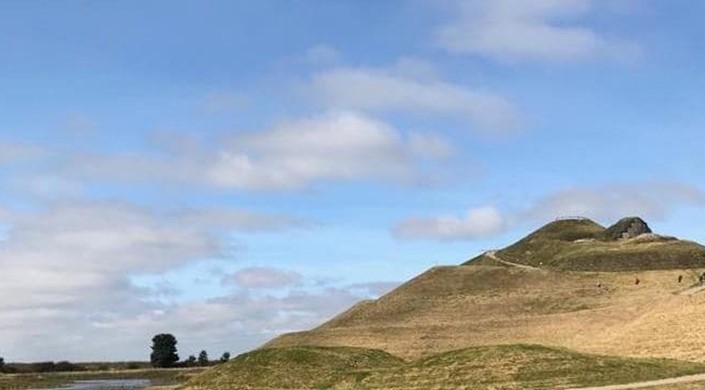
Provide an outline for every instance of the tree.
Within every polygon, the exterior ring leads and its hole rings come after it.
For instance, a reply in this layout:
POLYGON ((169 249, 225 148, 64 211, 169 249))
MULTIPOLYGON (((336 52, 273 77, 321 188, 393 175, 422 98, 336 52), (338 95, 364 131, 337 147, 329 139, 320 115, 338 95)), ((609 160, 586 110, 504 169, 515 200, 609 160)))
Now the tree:
POLYGON ((200 366, 207 366, 209 363, 209 361, 207 353, 205 350, 202 350, 199 355, 198 358, 198 362, 200 366))
POLYGON ((224 352, 220 359, 220 362, 223 363, 228 362, 231 356, 232 355, 228 352, 224 352))
POLYGON ((190 354, 186 362, 186 366, 188 367, 192 367, 196 365, 196 360, 197 362, 196 356, 190 354))
POLYGON ((179 361, 179 357, 177 353, 177 340, 172 334, 158 334, 152 338, 152 351, 150 358, 151 363, 154 367, 161 368, 169 368, 174 366, 179 361))

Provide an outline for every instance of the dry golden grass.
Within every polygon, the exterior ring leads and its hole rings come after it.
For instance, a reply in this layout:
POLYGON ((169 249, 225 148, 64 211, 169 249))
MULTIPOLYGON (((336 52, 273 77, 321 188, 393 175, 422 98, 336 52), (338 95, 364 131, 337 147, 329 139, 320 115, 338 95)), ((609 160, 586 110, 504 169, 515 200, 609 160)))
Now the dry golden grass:
POLYGON ((564 220, 551 223, 505 249, 480 256, 462 266, 436 267, 417 277, 376 301, 364 301, 312 331, 284 335, 270 342, 266 346, 323 345, 380 348, 402 357, 413 358, 469 346, 526 343, 565 347, 580 351, 628 356, 665 357, 705 362, 705 348, 700 347, 705 340, 705 303, 705 293, 679 294, 696 283, 699 272, 705 267, 705 247, 696 243, 648 234, 627 241, 607 239, 605 228, 589 220, 564 220), (510 263, 532 266, 540 269, 518 268, 510 263), (684 277, 682 283, 676 282, 679 275, 684 277), (634 282, 637 277, 642 281, 638 286, 634 282))
POLYGON ((691 295, 680 294, 697 281, 697 272, 689 270, 626 272, 562 272, 546 270, 530 270, 495 266, 454 266, 433 268, 380 299, 360 304, 312 331, 284 335, 270 342, 266 346, 320 345, 379 348, 398 356, 411 359, 469 346, 527 343, 570 348, 577 351, 623 356, 671 358, 705 363, 705 292, 691 295), (683 283, 677 283, 678 274, 684 276, 683 283), (636 276, 642 282, 635 286, 636 276))

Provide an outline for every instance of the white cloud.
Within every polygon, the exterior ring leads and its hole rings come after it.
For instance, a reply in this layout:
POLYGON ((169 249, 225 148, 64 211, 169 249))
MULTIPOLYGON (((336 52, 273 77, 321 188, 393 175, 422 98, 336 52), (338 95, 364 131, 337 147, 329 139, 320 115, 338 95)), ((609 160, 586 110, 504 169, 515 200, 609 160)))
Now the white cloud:
MULTIPOLYGON (((20 212, 9 210, 2 215, 3 224, 11 228, 0 240, 0 295, 7 298, 0 301, 0 342, 4 353, 16 358, 49 359, 107 358, 104 353, 112 355, 130 353, 121 343, 136 334, 148 341, 148 335, 139 334, 140 328, 130 334, 106 336, 96 324, 108 318, 126 319, 145 315, 153 310, 169 309, 162 304, 152 303, 145 299, 150 292, 130 284, 129 276, 160 273, 206 258, 219 258, 224 248, 224 233, 231 230, 246 231, 282 228, 296 223, 289 218, 234 211, 192 211, 158 213, 119 202, 59 203, 42 210, 20 212), (109 349, 101 349, 100 344, 110 345, 109 349)), ((144 346, 131 344, 135 351, 144 346)), ((170 327, 169 323, 161 323, 161 327, 170 327)))
MULTIPOLYGON (((329 111, 315 116, 283 121, 268 129, 252 132, 234 132, 211 142, 191 137, 170 136, 166 133, 157 134, 152 141, 160 148, 149 152, 98 153, 94 152, 48 150, 35 158, 41 163, 37 168, 9 181, 13 190, 45 199, 69 199, 81 194, 88 183, 131 184, 146 184, 157 183, 161 186, 195 187, 204 189, 282 190, 302 189, 322 181, 392 181, 399 183, 427 183, 437 168, 454 154, 454 147, 438 134, 398 130, 387 123, 370 115, 351 111, 329 111)), ((12 158, 29 158, 18 154, 12 158)))
POLYGON ((207 172, 207 178, 220 187, 255 189, 284 189, 299 188, 320 180, 353 180, 376 179, 411 180, 417 175, 417 161, 430 156, 438 158, 450 149, 437 138, 426 149, 387 124, 369 116, 350 112, 332 112, 310 118, 284 122, 267 131, 235 136, 207 172))
POLYGON ((409 149, 413 154, 431 159, 436 159, 441 160, 452 156, 455 152, 452 146, 446 140, 446 139, 434 134, 411 133, 409 137, 409 149))
POLYGON ((237 285, 241 287, 258 289, 277 288, 281 288, 297 284, 301 282, 302 276, 296 272, 268 267, 250 267, 235 271, 229 279, 237 285))
POLYGON ((475 239, 500 233, 507 229, 522 226, 529 221, 548 222, 560 217, 585 217, 609 224, 627 216, 639 216, 649 220, 659 220, 664 218, 676 208, 686 206, 705 207, 705 192, 695 186, 676 182, 656 181, 651 182, 624 184, 614 184, 592 187, 576 187, 564 189, 541 197, 523 209, 502 213, 494 207, 489 206, 472 209, 463 217, 448 216, 426 217, 411 217, 397 224, 393 229, 393 235, 401 239, 424 239, 447 240, 475 239))
POLYGON ((599 58, 615 58, 621 60, 630 60, 638 56, 639 47, 635 44, 607 37, 585 25, 580 23, 580 19, 588 14, 597 2, 592 0, 539 0, 535 1, 513 0, 455 0, 457 18, 450 23, 441 27, 437 32, 438 43, 448 51, 474 54, 505 62, 530 61, 547 61, 570 62, 599 58))
POLYGON ((57 175, 43 174, 26 174, 24 175, 18 175, 8 180, 8 187, 14 191, 23 194, 28 194, 43 199, 55 199, 76 198, 84 193, 84 186, 81 182, 57 175))
POLYGON ((327 70, 316 74, 311 81, 309 91, 321 105, 337 109, 348 109, 378 112, 400 112, 416 114, 432 114, 446 116, 450 115, 470 119, 477 125, 480 131, 490 134, 503 134, 515 129, 519 121, 519 116, 512 104, 505 99, 492 93, 445 82, 437 79, 432 67, 426 63, 407 59, 390 68, 340 67, 327 70))
POLYGON ((526 217, 544 220, 548 220, 564 216, 584 216, 602 221, 611 222, 622 217, 635 215, 650 219, 662 219, 677 206, 690 205, 701 206, 705 205, 705 193, 695 186, 674 182, 647 182, 631 184, 613 184, 596 187, 577 187, 565 189, 541 198, 526 211, 519 214, 518 218, 526 217))
MULTIPOLYGON (((105 315, 95 318, 92 328, 113 335, 121 335, 120 344, 108 341, 108 350, 134 357, 135 351, 144 350, 144 356, 148 355, 149 338, 154 334, 166 331, 173 333, 179 341, 179 351, 183 358, 204 348, 213 354, 228 350, 235 353, 254 348, 282 333, 307 329, 317 325, 362 299, 371 298, 366 294, 360 294, 344 288, 329 288, 314 291, 292 290, 282 296, 254 294, 250 291, 240 290, 228 296, 169 307, 162 307, 156 310, 145 310, 135 315, 105 315)), ((63 356, 69 356, 80 347, 61 342, 66 346, 63 356)), ((107 346, 91 345, 91 350, 99 351, 107 346)))
POLYGON ((427 239, 450 240, 474 239, 496 234, 504 230, 506 226, 505 219, 496 207, 488 206, 470 209, 464 217, 449 216, 429 217, 412 217, 401 222, 394 228, 393 232, 396 237, 404 239, 427 239))

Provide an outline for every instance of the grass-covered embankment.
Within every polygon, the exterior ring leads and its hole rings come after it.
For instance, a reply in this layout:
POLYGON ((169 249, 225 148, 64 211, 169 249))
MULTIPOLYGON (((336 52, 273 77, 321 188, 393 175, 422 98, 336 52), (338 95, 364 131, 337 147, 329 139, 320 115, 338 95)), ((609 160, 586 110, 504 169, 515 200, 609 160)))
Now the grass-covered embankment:
POLYGON ((356 382, 374 371, 400 366, 404 361, 380 350, 345 347, 305 347, 276 348, 257 350, 243 354, 225 364, 211 369, 188 382, 187 389, 217 390, 222 389, 317 389, 330 388, 337 384, 350 381, 356 382))
POLYGON ((239 356, 227 364, 211 369, 188 382, 185 389, 194 390, 267 389, 468 389, 554 389, 627 383, 705 373, 705 365, 664 359, 638 359, 582 354, 567 350, 533 345, 504 345, 500 346, 475 347, 442 353, 410 362, 405 362, 382 351, 340 347, 295 347, 258 350, 239 356))

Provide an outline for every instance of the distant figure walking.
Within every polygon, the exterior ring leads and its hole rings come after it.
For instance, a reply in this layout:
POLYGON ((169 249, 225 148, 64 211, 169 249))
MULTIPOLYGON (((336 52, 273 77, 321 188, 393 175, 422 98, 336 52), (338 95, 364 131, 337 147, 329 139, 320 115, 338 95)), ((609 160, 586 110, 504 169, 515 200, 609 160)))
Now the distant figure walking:
POLYGON ((640 284, 640 280, 637 276, 637 278, 635 278, 635 285, 639 285, 640 284))
POLYGON ((680 275, 678 277, 678 283, 680 284, 682 281, 683 277, 684 276, 680 275))

